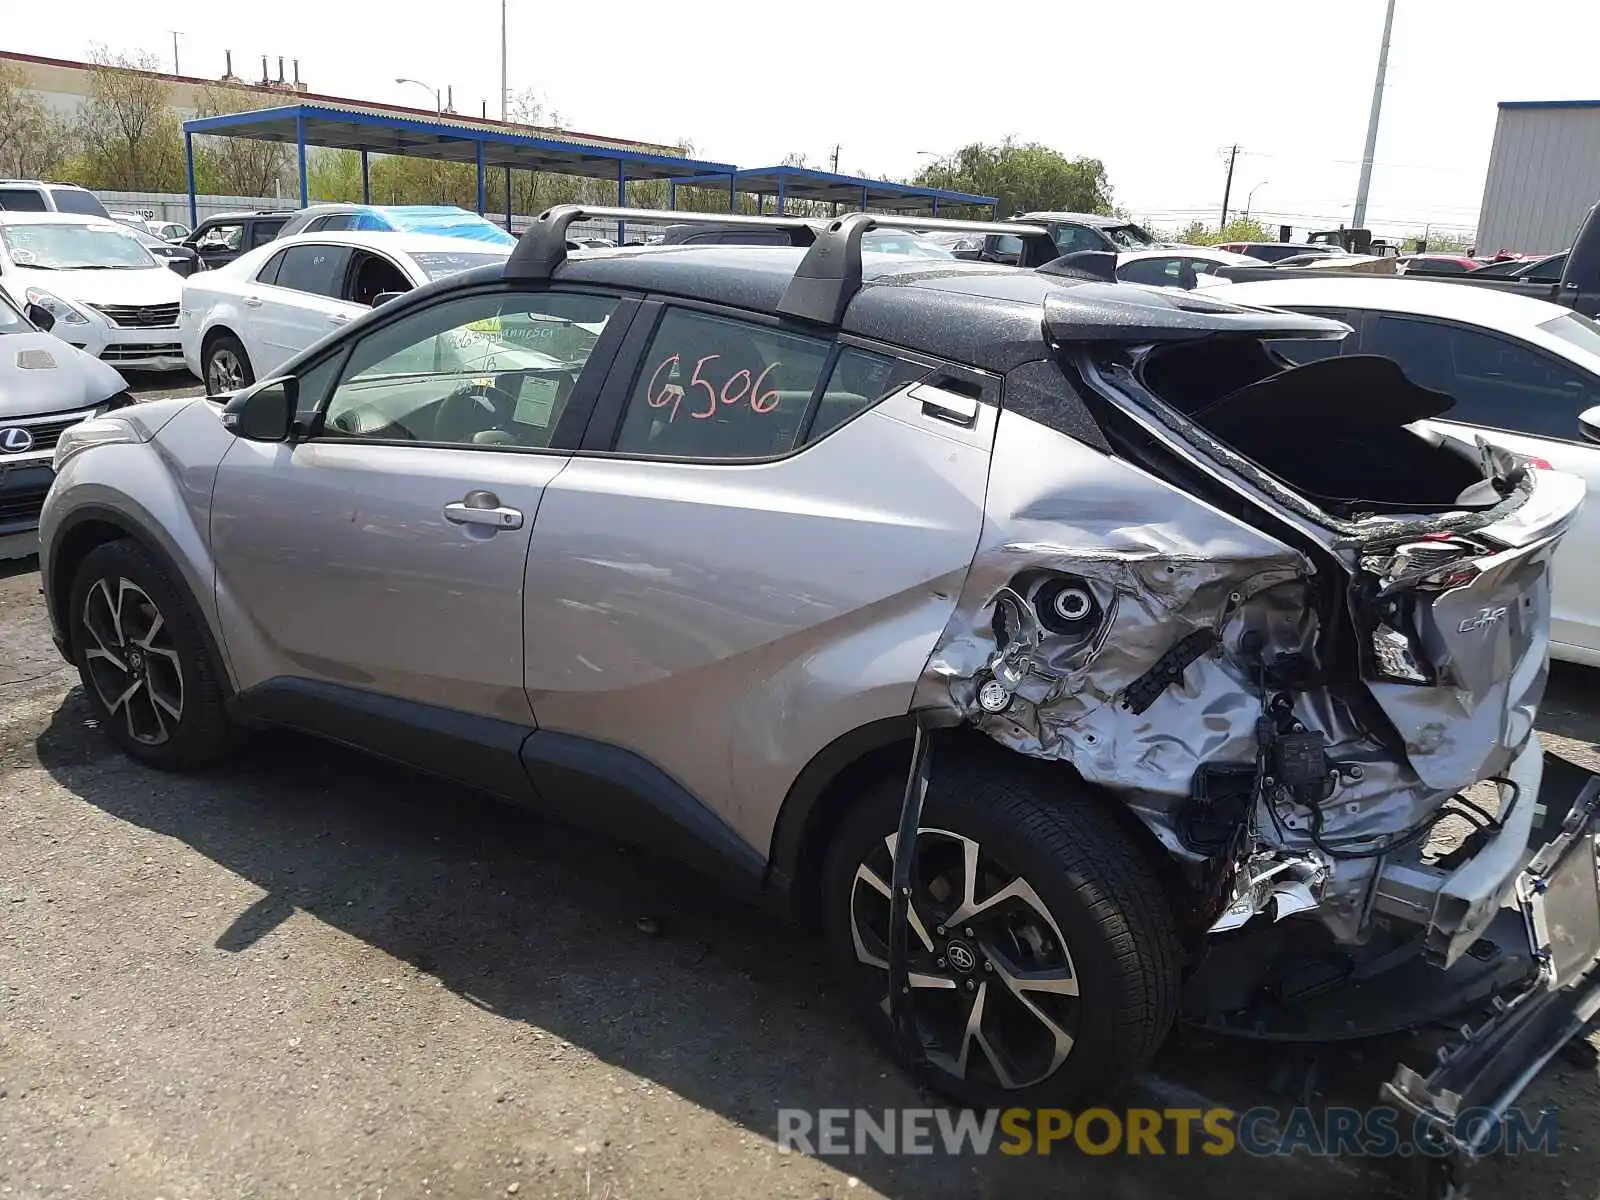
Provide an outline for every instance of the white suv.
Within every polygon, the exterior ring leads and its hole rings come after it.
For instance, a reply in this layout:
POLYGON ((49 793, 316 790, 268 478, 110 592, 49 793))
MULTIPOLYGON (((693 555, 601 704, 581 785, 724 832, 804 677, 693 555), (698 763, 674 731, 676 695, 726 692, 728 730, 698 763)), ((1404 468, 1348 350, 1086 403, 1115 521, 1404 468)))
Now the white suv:
POLYGON ((59 212, 110 218, 109 212, 93 193, 77 185, 29 180, 9 180, 0 180, 0 210, 22 212, 59 212))

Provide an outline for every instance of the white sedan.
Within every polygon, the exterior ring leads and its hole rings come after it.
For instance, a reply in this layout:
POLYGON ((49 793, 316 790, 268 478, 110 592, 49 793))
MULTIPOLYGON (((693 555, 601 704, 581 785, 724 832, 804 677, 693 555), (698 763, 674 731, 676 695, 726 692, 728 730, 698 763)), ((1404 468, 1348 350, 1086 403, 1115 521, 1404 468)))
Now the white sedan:
POLYGON ((183 280, 149 252, 129 228, 104 218, 64 213, 0 211, 0 283, 17 305, 29 311, 58 338, 120 369, 178 370, 183 367, 177 328, 183 280))
POLYGON ((1355 331, 1342 343, 1273 343, 1296 362, 1332 354, 1373 354, 1395 360, 1411 381, 1454 397, 1454 406, 1432 424, 1459 434, 1465 426, 1493 442, 1587 479, 1590 495, 1556 554, 1551 655, 1555 658, 1600 667, 1600 502, 1600 356, 1600 323, 1546 301, 1467 284, 1394 277, 1338 277, 1259 281, 1227 285, 1207 293, 1230 302, 1311 313, 1341 320, 1355 331))
POLYGON ((185 282, 180 327, 184 361, 214 395, 228 393, 269 375, 291 357, 387 297, 464 270, 505 261, 511 248, 441 236, 388 232, 325 231, 274 240, 218 268, 193 275, 185 282))
POLYGON ((1233 252, 1198 246, 1176 245, 1153 249, 1120 252, 1117 257, 1117 276, 1121 281, 1152 286, 1169 286, 1189 290, 1215 281, 1211 278, 1220 267, 1233 266, 1261 267, 1259 260, 1233 252))

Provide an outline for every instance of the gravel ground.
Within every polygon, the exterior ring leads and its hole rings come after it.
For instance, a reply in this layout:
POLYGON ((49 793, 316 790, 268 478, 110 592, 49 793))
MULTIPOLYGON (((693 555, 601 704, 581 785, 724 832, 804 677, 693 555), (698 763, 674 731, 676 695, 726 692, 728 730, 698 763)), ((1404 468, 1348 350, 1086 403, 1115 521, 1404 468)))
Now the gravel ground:
MULTIPOLYGON (((239 762, 195 777, 168 777, 131 764, 93 726, 76 679, 50 647, 33 561, 0 565, 0 1196, 154 1198, 525 1195, 615 1200, 631 1197, 996 1197, 1048 1192, 1126 1197, 1233 1197, 1291 1190, 1299 1198, 1412 1193, 1394 1163, 1056 1155, 976 1160, 868 1155, 824 1162, 775 1150, 778 1107, 914 1107, 928 1104, 864 1037, 830 984, 821 947, 732 904, 699 882, 628 852, 342 750, 288 736, 259 737, 239 762)), ((1391 1061, 1378 1051, 1270 1052, 1179 1033, 1127 1104, 1289 1105, 1309 1090, 1320 1102, 1371 1103, 1391 1061)), ((1473 1197, 1599 1194, 1596 1070, 1557 1061, 1523 1100, 1560 1109, 1561 1155, 1489 1162, 1473 1171, 1473 1197)), ((1542 721, 1553 747, 1599 770, 1600 676, 1558 668, 1542 721)))

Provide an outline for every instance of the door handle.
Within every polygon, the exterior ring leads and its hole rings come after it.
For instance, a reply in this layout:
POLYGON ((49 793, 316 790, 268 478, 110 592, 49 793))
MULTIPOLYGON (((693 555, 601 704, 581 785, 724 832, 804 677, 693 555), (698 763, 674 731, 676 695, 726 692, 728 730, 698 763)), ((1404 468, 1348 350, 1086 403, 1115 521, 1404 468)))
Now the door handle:
POLYGON ((345 314, 330 314, 328 319, 330 323, 337 325, 342 325, 348 323, 351 318, 345 314))
POLYGON ((912 399, 921 402, 923 416, 968 428, 975 426, 979 409, 979 400, 929 384, 919 384, 910 389, 907 394, 912 399))
POLYGON ((521 511, 511 507, 501 505, 497 496, 489 491, 472 491, 461 501, 450 502, 444 506, 443 515, 450 522, 462 525, 476 525, 499 529, 514 530, 523 527, 524 515, 521 511))
POLYGON ((247 295, 242 298, 242 304, 247 307, 254 308, 258 308, 262 306, 262 300, 255 296, 247 295))

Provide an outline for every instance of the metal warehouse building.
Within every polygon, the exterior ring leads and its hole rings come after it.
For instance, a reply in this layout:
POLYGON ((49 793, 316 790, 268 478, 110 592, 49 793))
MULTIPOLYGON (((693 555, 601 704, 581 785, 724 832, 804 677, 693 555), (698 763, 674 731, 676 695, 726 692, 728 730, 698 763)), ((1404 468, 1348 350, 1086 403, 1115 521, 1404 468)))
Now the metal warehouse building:
POLYGON ((1505 249, 1527 253, 1550 253, 1568 248, 1587 211, 1600 200, 1600 101, 1501 101, 1477 230, 1477 246, 1483 254, 1505 249))

